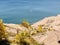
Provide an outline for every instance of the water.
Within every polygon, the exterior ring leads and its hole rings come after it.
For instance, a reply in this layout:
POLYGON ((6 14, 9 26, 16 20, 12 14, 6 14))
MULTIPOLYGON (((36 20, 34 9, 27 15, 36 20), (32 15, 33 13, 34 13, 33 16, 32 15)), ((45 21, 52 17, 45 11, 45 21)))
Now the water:
POLYGON ((54 15, 60 14, 60 0, 0 0, 0 18, 2 18, 3 19, 5 23, 21 23, 23 19, 25 19, 29 21, 31 23, 37 22, 37 21, 42 19, 42 18, 54 15))

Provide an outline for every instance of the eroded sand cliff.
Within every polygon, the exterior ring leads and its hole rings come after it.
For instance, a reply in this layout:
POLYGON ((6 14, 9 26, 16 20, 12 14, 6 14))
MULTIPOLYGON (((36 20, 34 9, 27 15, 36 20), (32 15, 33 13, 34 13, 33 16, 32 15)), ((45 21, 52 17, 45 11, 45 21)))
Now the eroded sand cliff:
MULTIPOLYGON (((16 34, 18 34, 20 31, 30 31, 31 37, 41 45, 43 44, 43 45, 60 45, 60 15, 57 15, 57 16, 47 17, 33 24, 33 25, 31 25, 31 28, 27 28, 18 24, 4 24, 6 26, 6 31, 5 32, 8 33, 8 37, 7 38, 9 41, 14 41, 15 39, 16 34), (37 30, 40 30, 41 31, 41 30, 45 30, 45 32, 44 31, 43 32, 37 32, 37 30), (33 36, 32 33, 35 33, 33 36), (40 29, 38 29, 40 25, 40 29), (36 31, 34 32, 34 31, 36 31), (36 33, 35 32, 36 32, 36 33)), ((11 44, 11 45, 15 45, 15 44, 11 44)), ((17 43, 16 45, 18 45, 17 43)))

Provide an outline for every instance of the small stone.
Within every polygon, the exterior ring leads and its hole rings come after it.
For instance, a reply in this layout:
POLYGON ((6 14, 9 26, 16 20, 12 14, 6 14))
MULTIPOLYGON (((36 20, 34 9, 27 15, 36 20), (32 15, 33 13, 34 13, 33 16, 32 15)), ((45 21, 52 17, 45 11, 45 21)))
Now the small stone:
POLYGON ((60 40, 57 42, 60 43, 60 40))

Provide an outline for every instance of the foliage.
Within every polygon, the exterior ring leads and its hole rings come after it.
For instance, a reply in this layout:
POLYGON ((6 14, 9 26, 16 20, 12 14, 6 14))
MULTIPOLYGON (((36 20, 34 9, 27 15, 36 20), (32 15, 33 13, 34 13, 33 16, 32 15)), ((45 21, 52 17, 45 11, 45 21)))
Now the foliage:
POLYGON ((5 27, 3 23, 3 20, 0 19, 0 39, 1 41, 4 37, 5 39, 5 27))
POLYGON ((22 25, 27 28, 31 28, 31 27, 30 23, 26 20, 23 20, 22 25))
POLYGON ((46 30, 42 28, 44 27, 41 25, 39 25, 37 31, 37 32, 44 33, 46 32, 46 30))
POLYGON ((55 30, 52 28, 48 28, 49 31, 55 30))
POLYGON ((38 45, 38 43, 31 37, 30 33, 29 33, 25 31, 24 32, 20 32, 20 33, 16 35, 16 41, 18 41, 20 45, 38 45))

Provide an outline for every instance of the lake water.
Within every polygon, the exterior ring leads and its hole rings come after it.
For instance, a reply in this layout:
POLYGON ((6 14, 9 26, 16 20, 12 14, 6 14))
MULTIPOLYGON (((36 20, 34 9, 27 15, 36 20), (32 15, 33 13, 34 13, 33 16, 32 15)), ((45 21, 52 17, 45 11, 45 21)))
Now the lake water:
POLYGON ((51 16, 55 15, 60 14, 60 0, 0 0, 0 18, 2 18, 3 19, 5 23, 21 23, 23 19, 25 19, 29 21, 31 23, 37 22, 38 21, 44 18, 45 17, 51 16))

